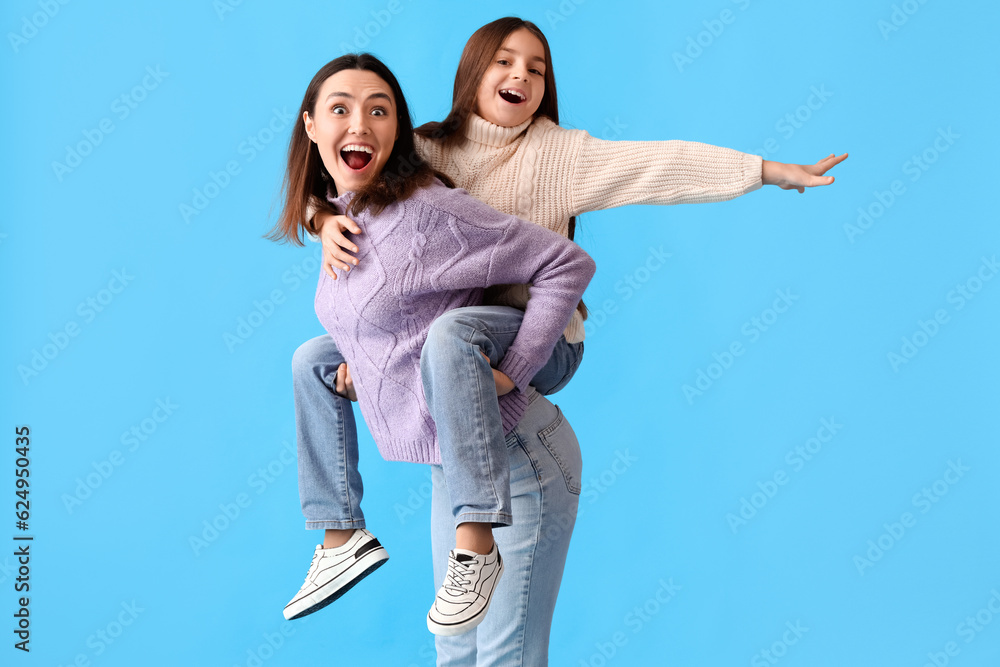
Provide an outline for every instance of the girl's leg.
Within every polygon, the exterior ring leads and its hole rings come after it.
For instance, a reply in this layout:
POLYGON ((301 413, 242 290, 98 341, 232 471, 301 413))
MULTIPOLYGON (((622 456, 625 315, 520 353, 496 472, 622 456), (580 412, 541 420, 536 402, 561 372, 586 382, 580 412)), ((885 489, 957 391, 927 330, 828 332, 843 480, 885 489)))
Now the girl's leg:
MULTIPOLYGON (((421 367, 425 397, 436 428, 444 473, 451 481, 456 523, 474 522, 510 525, 507 470, 503 429, 491 366, 497 366, 519 330, 524 312, 515 308, 500 306, 477 306, 457 309, 444 313, 431 326, 421 354, 421 367)), ((568 344, 562 336, 547 364, 533 379, 532 384, 543 394, 555 392, 562 388, 574 374, 582 360, 583 343, 568 344)))
MULTIPOLYGON (((495 540, 505 560, 505 575, 498 585, 489 613, 479 627, 457 637, 437 637, 438 665, 451 667, 488 666, 533 667, 547 665, 549 636, 554 609, 576 516, 581 486, 582 466, 579 445, 572 429, 556 406, 532 391, 529 405, 519 425, 507 438, 514 519, 513 525, 495 530, 495 540)), ((454 546, 448 487, 441 469, 436 466, 433 472, 432 533, 435 585, 439 586, 444 580, 448 550, 454 546)))
POLYGON ((358 452, 357 431, 351 401, 334 393, 337 369, 345 361, 329 334, 308 340, 294 352, 292 363, 298 449, 298 466, 300 499, 307 529, 353 529, 366 527, 360 506, 364 487, 358 469, 358 452))
POLYGON ((326 335, 311 340, 299 347, 293 357, 293 379, 296 413, 300 498, 307 528, 326 529, 324 544, 317 546, 304 583, 284 609, 285 619, 299 618, 319 610, 337 599, 388 559, 388 555, 373 535, 367 531, 360 505, 363 489, 358 467, 357 435, 351 402, 333 392, 337 369, 344 360, 330 336, 326 335))
POLYGON ((447 478, 455 528, 455 551, 448 554, 445 585, 440 587, 428 616, 428 628, 437 635, 452 635, 466 632, 478 625, 487 614, 495 588, 503 573, 503 555, 499 554, 492 535, 492 528, 511 524, 509 465, 502 420, 490 363, 497 363, 517 334, 524 313, 513 308, 490 307, 474 309, 456 316, 449 313, 434 322, 420 355, 424 394, 430 414, 435 421, 443 475, 447 478))
POLYGON ((542 395, 548 396, 557 392, 566 386, 575 374, 582 361, 584 350, 584 342, 568 343, 563 335, 556 345, 548 362, 533 378, 531 384, 542 395))
MULTIPOLYGON (((432 544, 432 559, 435 590, 439 590, 445 579, 450 549, 455 548, 455 526, 452 504, 441 466, 432 466, 431 532, 432 544)), ((457 636, 436 636, 437 667, 476 667, 476 641, 478 628, 474 628, 465 633, 457 636)), ((494 606, 490 613, 499 613, 494 606)))
POLYGON ((448 481, 456 526, 464 522, 488 523, 497 526, 510 524, 509 467, 502 422, 491 365, 497 365, 516 335, 524 312, 509 307, 489 306, 457 309, 444 314, 433 323, 421 353, 421 369, 425 399, 435 424, 443 472, 448 481))
POLYGON ((495 548, 491 527, 511 525, 509 462, 500 405, 502 401, 512 401, 522 409, 528 404, 527 396, 518 392, 498 400, 491 365, 497 365, 516 336, 524 313, 509 307, 490 306, 458 309, 444 314, 432 324, 421 355, 421 368, 425 398, 436 427, 443 473, 448 483, 456 527, 456 551, 448 556, 449 571, 446 588, 440 588, 428 617, 428 627, 436 634, 454 634, 475 627, 485 617, 496 583, 503 574, 503 551, 495 548))

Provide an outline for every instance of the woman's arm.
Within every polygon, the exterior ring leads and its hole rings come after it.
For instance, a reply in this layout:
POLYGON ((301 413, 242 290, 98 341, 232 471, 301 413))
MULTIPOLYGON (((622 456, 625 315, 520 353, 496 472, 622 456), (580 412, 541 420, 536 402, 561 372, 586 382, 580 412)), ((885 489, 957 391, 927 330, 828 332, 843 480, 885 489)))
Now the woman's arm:
POLYGON ((464 248, 431 278, 438 286, 455 288, 484 287, 502 284, 531 284, 530 296, 519 331, 498 368, 522 391, 526 390, 531 379, 548 359, 556 342, 569 322, 584 291, 595 271, 595 263, 579 246, 560 235, 529 222, 498 212, 463 191, 441 189, 442 206, 451 216, 451 233, 464 248))

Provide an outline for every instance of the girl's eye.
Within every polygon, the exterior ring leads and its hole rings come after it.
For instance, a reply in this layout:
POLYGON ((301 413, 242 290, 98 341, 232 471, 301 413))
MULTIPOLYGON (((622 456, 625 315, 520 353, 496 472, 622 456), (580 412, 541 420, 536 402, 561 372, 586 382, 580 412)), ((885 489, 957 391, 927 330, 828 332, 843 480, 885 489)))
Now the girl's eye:
POLYGON ((542 72, 536 69, 532 69, 528 72, 541 76, 543 75, 542 72))
POLYGON ((346 107, 342 105, 335 105, 331 110, 332 114, 342 115, 347 113, 346 107))
POLYGON ((372 109, 371 114, 377 116, 383 116, 387 115, 387 113, 384 108, 379 107, 375 107, 377 108, 372 109))
POLYGON ((508 65, 509 63, 509 61, 505 59, 499 59, 498 61, 497 59, 497 64, 504 65, 508 65))

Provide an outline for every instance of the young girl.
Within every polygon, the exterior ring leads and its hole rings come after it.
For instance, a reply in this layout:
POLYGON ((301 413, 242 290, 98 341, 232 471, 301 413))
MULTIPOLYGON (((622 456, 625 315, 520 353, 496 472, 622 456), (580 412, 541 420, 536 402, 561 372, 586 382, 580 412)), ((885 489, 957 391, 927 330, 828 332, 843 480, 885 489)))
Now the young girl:
MULTIPOLYGON (((450 486, 456 521, 484 529, 511 524, 507 449, 481 449, 473 436, 453 443, 437 436, 429 412, 462 410, 450 400, 450 387, 469 381, 469 373, 421 375, 421 354, 431 322, 446 310, 480 302, 485 286, 530 280, 533 298, 518 329, 502 337, 496 348, 503 372, 524 387, 548 357, 595 270, 592 261, 577 245, 547 230, 494 210, 464 192, 446 188, 414 153, 412 124, 400 87, 388 69, 371 55, 341 57, 321 68, 308 87, 300 111, 303 122, 293 130, 286 181, 286 205, 274 236, 298 241, 309 196, 324 195, 333 209, 351 212, 367 234, 366 265, 337 282, 321 273, 316 298, 316 314, 353 366, 361 408, 384 459, 441 464, 450 486)), ((426 621, 432 632, 456 635, 482 622, 503 569, 503 560, 491 538, 488 548, 478 551, 456 548, 448 557, 448 581, 439 592, 426 621)), ((388 559, 382 546, 364 529, 354 531, 346 549, 317 548, 306 581, 284 611, 287 618, 297 618, 326 605, 388 559)), ((347 500, 336 510, 349 517, 351 477, 357 477, 356 451, 329 451, 330 462, 343 472, 326 480, 331 491, 347 500)), ((527 405, 504 408, 504 417, 519 423, 527 405)), ((478 349, 469 349, 475 363, 481 355, 478 349)), ((496 405, 495 390, 488 400, 496 405)))
MULTIPOLYGON (((847 156, 830 157, 808 166, 763 161, 757 156, 699 143, 678 141, 602 141, 582 131, 559 128, 555 82, 547 40, 533 23, 507 17, 479 28, 466 45, 456 75, 452 110, 444 121, 419 128, 417 152, 461 187, 498 209, 571 237, 574 216, 583 212, 634 204, 700 203, 728 200, 769 184, 798 191, 834 182, 823 174, 847 156)), ((518 535, 551 534, 560 539, 546 541, 545 576, 533 576, 542 560, 534 558, 539 539, 526 539, 519 549, 504 546, 507 528, 494 534, 504 551, 509 573, 517 554, 521 555, 522 582, 507 578, 497 591, 497 605, 510 590, 511 614, 491 614, 484 625, 460 638, 437 638, 439 655, 459 656, 454 664, 471 664, 506 651, 529 665, 546 665, 549 626, 573 523, 562 514, 545 511, 547 496, 529 485, 520 491, 512 489, 518 535), (515 600, 518 590, 533 603, 515 600), (518 512, 518 498, 524 499, 524 512, 518 512)), ((303 440, 321 448, 319 438, 341 433, 352 439, 354 423, 339 419, 348 416, 349 373, 328 336, 310 340, 297 350, 295 359, 296 399, 312 411, 305 434, 300 428, 300 453, 303 440)), ((424 351, 451 349, 469 337, 469 331, 488 339, 492 326, 502 331, 517 325, 517 310, 488 306, 447 312, 434 326, 424 351)), ((361 231, 348 217, 317 213, 313 222, 322 237, 325 267, 339 270, 342 276, 364 260, 351 255, 367 242, 361 231)), ((559 390, 572 377, 582 354, 583 318, 581 312, 573 316, 546 367, 531 381, 547 391, 559 390)), ((491 291, 492 303, 524 307, 527 295, 523 285, 491 291)), ((434 555, 446 552, 448 515, 434 508, 434 555)), ((464 414, 434 415, 438 431, 461 430, 464 414)), ((523 392, 513 391, 500 401, 523 401, 523 392)), ((491 376, 490 368, 480 367, 479 386, 491 376)), ((435 499, 447 492, 436 474, 435 499)), ((445 574, 438 568, 436 578, 439 583, 445 574)))

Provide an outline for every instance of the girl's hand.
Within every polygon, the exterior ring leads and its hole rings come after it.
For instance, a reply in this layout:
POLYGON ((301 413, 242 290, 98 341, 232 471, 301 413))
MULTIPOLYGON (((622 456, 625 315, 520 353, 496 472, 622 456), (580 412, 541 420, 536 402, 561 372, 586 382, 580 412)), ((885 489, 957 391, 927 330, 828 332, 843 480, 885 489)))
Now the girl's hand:
MULTIPOLYGON (((496 369, 492 369, 498 397, 509 393, 514 390, 515 386, 512 380, 504 373, 496 369)), ((480 351, 487 360, 487 363, 491 363, 487 353, 480 351)))
POLYGON ((318 211, 313 218, 313 224, 319 231, 323 249, 322 267, 331 278, 336 279, 336 275, 333 271, 333 266, 343 271, 349 271, 352 266, 357 266, 358 260, 346 251, 357 253, 359 248, 344 236, 344 232, 348 231, 356 235, 361 235, 361 229, 347 216, 334 214, 327 211, 318 211))
POLYGON ((342 363, 338 368, 336 382, 336 387, 335 392, 342 397, 348 398, 350 400, 356 402, 358 399, 353 383, 347 363, 342 363))
POLYGON ((848 157, 847 153, 838 157, 833 154, 813 165, 803 165, 782 163, 764 160, 762 168, 762 185, 776 185, 785 190, 794 189, 803 194, 805 188, 832 184, 835 179, 824 175, 827 171, 841 162, 848 157))

